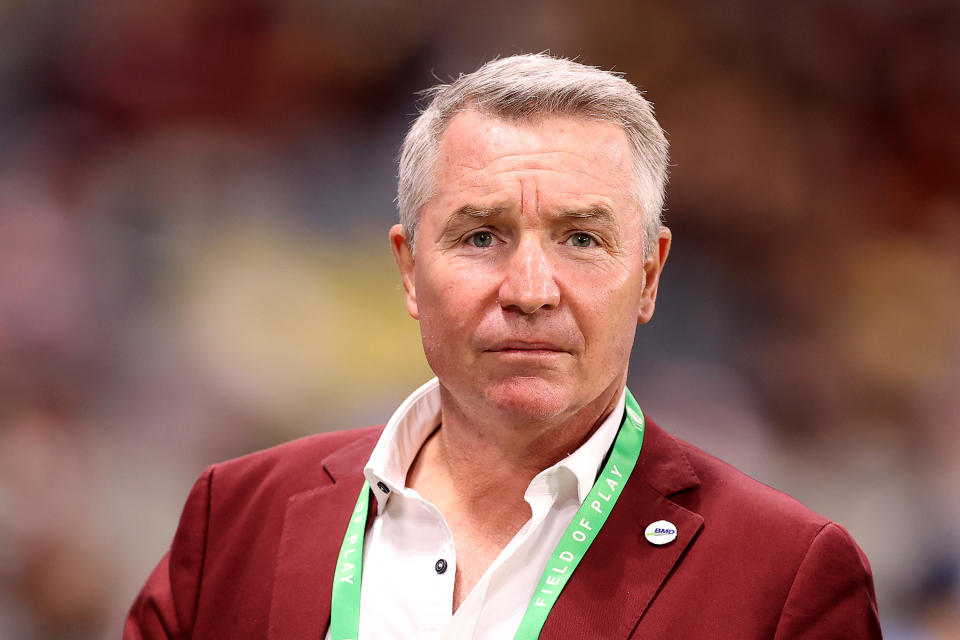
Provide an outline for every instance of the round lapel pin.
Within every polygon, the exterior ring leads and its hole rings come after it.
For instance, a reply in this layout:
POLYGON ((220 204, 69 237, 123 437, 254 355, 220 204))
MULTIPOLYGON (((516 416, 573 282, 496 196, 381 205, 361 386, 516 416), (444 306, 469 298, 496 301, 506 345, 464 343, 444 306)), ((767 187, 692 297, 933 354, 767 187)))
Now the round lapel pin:
POLYGON ((677 538, 677 527, 672 523, 665 520, 660 520, 649 524, 645 530, 644 534, 648 542, 654 545, 661 546, 669 543, 673 541, 677 538))

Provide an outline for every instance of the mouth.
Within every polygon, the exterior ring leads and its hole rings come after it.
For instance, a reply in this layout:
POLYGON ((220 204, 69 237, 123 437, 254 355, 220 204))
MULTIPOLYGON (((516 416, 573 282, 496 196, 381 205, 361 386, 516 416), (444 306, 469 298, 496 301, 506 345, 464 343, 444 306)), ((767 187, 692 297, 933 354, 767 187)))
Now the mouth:
POLYGON ((498 343, 487 349, 490 352, 509 354, 528 355, 545 355, 559 353, 568 353, 569 351, 561 346, 549 341, 531 341, 509 340, 498 343))

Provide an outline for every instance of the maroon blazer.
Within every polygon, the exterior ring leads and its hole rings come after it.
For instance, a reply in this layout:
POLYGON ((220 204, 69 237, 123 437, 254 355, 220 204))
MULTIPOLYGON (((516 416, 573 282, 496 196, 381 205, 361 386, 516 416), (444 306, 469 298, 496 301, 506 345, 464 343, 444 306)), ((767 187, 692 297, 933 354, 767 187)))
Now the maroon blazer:
MULTIPOLYGON (((541 638, 574 639, 825 639, 855 640, 881 637, 871 573, 866 557, 843 528, 816 514, 789 497, 747 477, 721 461, 673 437, 648 420, 640 461, 607 521, 557 601, 543 629, 541 638), (643 536, 647 524, 664 519, 677 525, 678 538, 665 546, 652 546, 643 536)), ((362 469, 382 429, 367 429, 317 435, 210 467, 202 474, 189 495, 173 543, 135 601, 125 625, 124 638, 322 639, 328 624, 335 561, 363 480, 362 469)))

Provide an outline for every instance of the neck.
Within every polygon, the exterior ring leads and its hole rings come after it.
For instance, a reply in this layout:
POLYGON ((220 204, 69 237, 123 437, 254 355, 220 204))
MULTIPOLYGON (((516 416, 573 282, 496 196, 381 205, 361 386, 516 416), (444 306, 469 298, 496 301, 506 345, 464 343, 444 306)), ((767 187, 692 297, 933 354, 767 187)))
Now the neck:
POLYGON ((414 487, 416 479, 429 480, 418 484, 418 491, 433 494, 442 486, 459 500, 503 502, 525 505, 524 492, 535 475, 566 457, 582 445, 599 427, 616 405, 622 392, 622 384, 615 384, 595 400, 569 415, 543 420, 521 420, 501 415, 488 415, 475 411, 466 411, 441 384, 442 426, 435 431, 423 445, 408 473, 407 484, 414 487))

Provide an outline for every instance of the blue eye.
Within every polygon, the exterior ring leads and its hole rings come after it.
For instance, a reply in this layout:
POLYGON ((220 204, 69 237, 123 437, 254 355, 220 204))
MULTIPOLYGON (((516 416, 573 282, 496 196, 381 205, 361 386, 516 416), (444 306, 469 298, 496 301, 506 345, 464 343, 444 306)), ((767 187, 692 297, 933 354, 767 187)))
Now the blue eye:
POLYGON ((494 239, 494 237, 492 233, 488 231, 480 231, 470 236, 467 240, 468 243, 477 248, 484 248, 492 246, 494 239))
POLYGON ((596 243, 595 239, 590 235, 586 233, 573 233, 566 242, 572 246, 583 248, 589 248, 595 245, 596 243))

